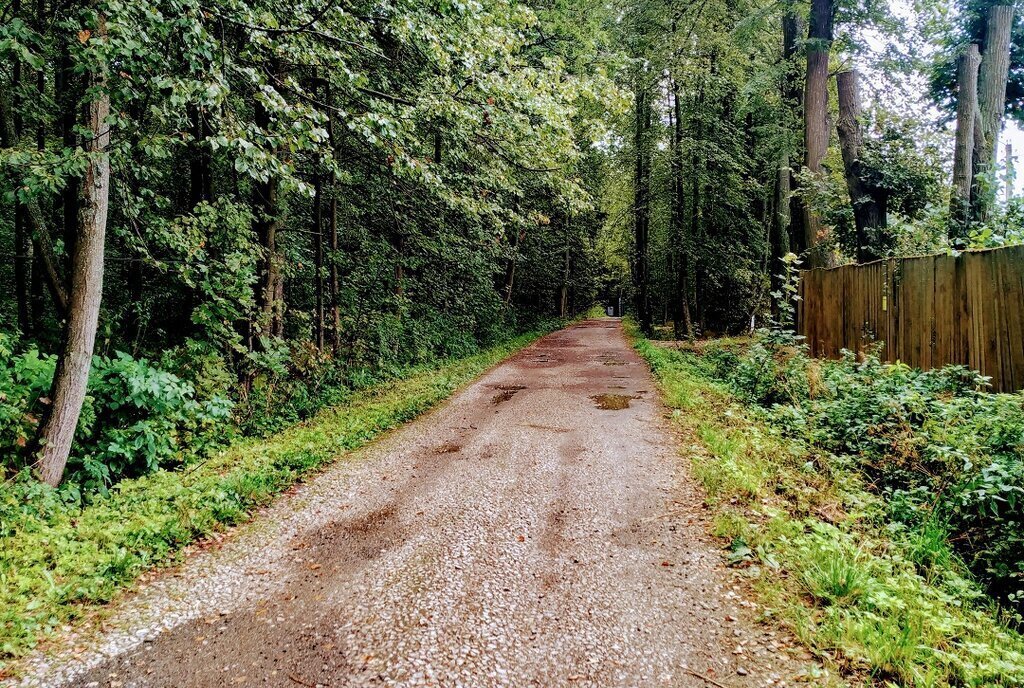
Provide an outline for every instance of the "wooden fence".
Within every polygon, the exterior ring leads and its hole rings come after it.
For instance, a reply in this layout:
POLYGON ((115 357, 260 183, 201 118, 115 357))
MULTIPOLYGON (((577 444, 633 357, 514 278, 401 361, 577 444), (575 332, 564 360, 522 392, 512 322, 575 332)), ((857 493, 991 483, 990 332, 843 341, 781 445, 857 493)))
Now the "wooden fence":
POLYGON ((965 252, 956 257, 943 255, 883 260, 867 264, 801 271, 797 319, 799 332, 805 336, 813 356, 837 358, 841 349, 859 351, 876 341, 884 342, 882 358, 928 369, 951 363, 966 365, 990 377, 993 390, 1010 392, 1024 388, 1024 245, 989 250, 965 252))

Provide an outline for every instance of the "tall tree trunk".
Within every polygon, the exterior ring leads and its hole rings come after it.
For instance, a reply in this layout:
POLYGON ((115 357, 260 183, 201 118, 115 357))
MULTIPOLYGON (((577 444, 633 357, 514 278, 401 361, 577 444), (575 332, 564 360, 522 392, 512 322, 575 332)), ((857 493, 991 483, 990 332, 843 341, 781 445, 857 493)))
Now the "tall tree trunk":
POLYGON ((996 182, 994 178, 995 153, 1005 107, 1006 89, 1010 59, 1011 37, 1014 9, 1013 5, 996 5, 989 8, 987 17, 983 56, 978 77, 978 112, 974 134, 974 152, 971 207, 973 220, 984 221, 994 203, 996 192, 996 182))
MULTIPOLYGON (((803 120, 803 89, 802 76, 803 70, 798 67, 796 59, 800 43, 806 31, 806 22, 796 13, 792 1, 783 18, 783 54, 784 70, 782 86, 782 95, 789 115, 788 124, 795 132, 803 120)), ((802 197, 798 194, 789 193, 798 189, 797 179, 803 160, 803 150, 802 141, 793 141, 786 152, 786 157, 790 164, 789 178, 786 185, 789 210, 784 216, 787 220, 788 243, 795 252, 802 253, 806 250, 805 210, 802 197)))
POLYGON ((671 171, 671 210, 673 249, 675 268, 675 283, 672 297, 673 309, 674 335, 676 339, 693 338, 693 329, 689 301, 689 250, 686 232, 684 212, 685 194, 685 184, 683 176, 683 137, 682 114, 678 82, 672 78, 673 120, 671 171))
MULTIPOLYGON (((277 240, 278 231, 282 225, 282 210, 280 200, 280 180, 272 176, 267 181, 254 185, 255 231, 262 253, 259 268, 259 278, 257 288, 258 323, 256 328, 257 336, 279 336, 283 334, 283 291, 282 258, 279 252, 277 240)), ((265 106, 257 102, 255 108, 255 124, 262 130, 269 129, 271 121, 265 106)), ((275 74, 279 69, 275 63, 271 68, 275 74)))
POLYGON ((519 232, 517 229, 512 235, 510 245, 511 256, 506 267, 506 271, 504 289, 504 305, 507 310, 510 307, 513 295, 518 254, 519 232))
POLYGON ((560 317, 564 318, 568 316, 569 308, 569 300, 568 296, 569 292, 570 259, 571 214, 567 213, 566 218, 564 258, 563 274, 560 295, 560 317))
MULTIPOLYGON (((59 263, 56 256, 44 213, 35 198, 27 198, 23 205, 24 211, 23 216, 33 232, 33 252, 41 261, 59 318, 63 317, 67 309, 68 297, 59 263)), ((1 92, 0 97, 0 137, 5 147, 14 148, 19 146, 20 141, 14 126, 14 116, 9 92, 1 92)))
MULTIPOLYGON (((339 249, 338 232, 337 176, 332 164, 330 183, 331 190, 329 212, 330 270, 330 300, 332 315, 332 346, 333 351, 336 357, 341 349, 341 323, 340 318, 338 253, 339 249)), ((336 137, 333 108, 330 109, 328 123, 332 154, 336 165, 338 143, 336 137)), ((328 89, 327 99, 329 104, 332 102, 330 89, 328 89)))
POLYGON ((646 335, 653 333, 653 326, 650 299, 649 241, 650 219, 650 161, 649 130, 651 123, 651 108, 649 88, 645 83, 642 71, 638 70, 635 76, 635 123, 634 142, 635 167, 634 190, 634 280, 636 292, 636 300, 635 307, 641 331, 646 335))
MULTIPOLYGON (((33 254, 29 290, 29 310, 32 324, 31 331, 38 332, 42 329, 45 316, 44 287, 42 275, 44 270, 43 261, 37 254, 29 235, 25 244, 25 249, 33 254)), ((37 125, 36 136, 36 149, 41 152, 45 151, 47 131, 45 118, 40 118, 37 125)), ((37 7, 37 30, 41 36, 45 34, 47 20, 45 0, 38 0, 37 7)), ((46 94, 46 71, 45 67, 37 71, 37 92, 40 102, 45 102, 46 94)), ((23 228, 25 223, 23 215, 22 220, 23 228)))
POLYGON ((951 199, 950 204, 948 234, 952 243, 963 245, 969 233, 971 193, 973 176, 973 150, 978 111, 978 75, 981 59, 978 46, 972 43, 958 58, 957 81, 957 120, 955 140, 951 199))
MULTIPOLYGON (((807 52, 807 70, 804 101, 804 126, 805 166, 812 175, 823 175, 823 163, 829 143, 828 102, 828 70, 833 34, 833 19, 834 11, 833 0, 811 0, 807 52)), ((824 265, 827 259, 819 245, 824 236, 825 227, 820 216, 805 205, 804 210, 805 220, 804 239, 811 267, 824 265)))
MULTIPOLYGON (((55 487, 62 479, 85 396, 97 329, 102 293, 104 249, 110 181, 110 167, 107 152, 110 136, 107 122, 111 101, 106 88, 106 65, 97 65, 90 76, 92 96, 86 111, 86 128, 91 134, 84 147, 90 156, 83 180, 78 236, 73 256, 68 314, 63 345, 55 370, 49 411, 41 424, 36 443, 39 451, 36 471, 38 478, 55 487)), ((107 32, 105 15, 100 13, 93 40, 105 41, 107 32)))
POLYGON ((316 347, 322 352, 325 347, 324 289, 324 250, 322 196, 322 186, 321 175, 319 167, 315 170, 314 189, 313 231, 311 236, 314 246, 314 274, 315 296, 315 311, 314 318, 316 347))
POLYGON ((206 140, 211 133, 211 128, 205 114, 198 105, 190 108, 189 115, 193 139, 189 159, 190 181, 189 189, 190 193, 189 200, 193 209, 198 203, 211 201, 213 196, 212 183, 212 152, 206 140))
MULTIPOLYGON (((774 188, 774 199, 769 229, 770 259, 768 269, 771 293, 780 293, 782 286, 782 258, 790 252, 789 217, 791 207, 789 203, 791 187, 792 172, 788 155, 783 153, 779 162, 774 188)), ((777 299, 772 299, 772 312, 774 316, 778 316, 777 299)))
POLYGON ((866 262, 880 257, 880 232, 886 225, 886 210, 883 196, 867 186, 863 179, 863 137, 860 121, 862 114, 857 71, 851 70, 837 73, 837 88, 839 111, 837 129, 844 166, 845 177, 854 215, 857 240, 857 262, 866 262))
MULTIPOLYGON (((77 113, 79 109, 79 84, 70 55, 70 49, 66 42, 61 45, 59 67, 57 71, 56 89, 58 93, 57 98, 61 113, 60 125, 63 147, 74 151, 78 144, 75 128, 77 113)), ((70 177, 61 195, 61 205, 62 213, 60 230, 62 234, 66 256, 70 257, 73 253, 78 224, 79 180, 78 177, 70 177)))
MULTIPOLYGON (((16 195, 14 207, 14 223, 15 257, 14 261, 15 283, 15 297, 17 304, 17 316, 19 330, 24 333, 30 333, 32 326, 30 308, 30 295, 33 260, 31 237, 26 221, 24 204, 16 195)), ((23 132, 22 105, 20 94, 23 80, 23 66, 20 59, 13 60, 11 89, 13 105, 12 111, 14 139, 20 138, 23 132)), ((20 0, 15 0, 12 7, 14 17, 19 16, 21 9, 20 0)))

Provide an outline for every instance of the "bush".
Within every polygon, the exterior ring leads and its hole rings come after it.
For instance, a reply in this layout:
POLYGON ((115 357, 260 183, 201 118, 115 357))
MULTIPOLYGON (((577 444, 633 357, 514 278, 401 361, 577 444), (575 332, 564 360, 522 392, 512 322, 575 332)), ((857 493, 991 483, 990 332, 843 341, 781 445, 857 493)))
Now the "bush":
MULTIPOLYGON (((120 352, 113 357, 94 357, 87 393, 67 468, 67 480, 78 487, 102 492, 114 482, 124 477, 141 475, 159 467, 181 463, 206 454, 211 448, 224 442, 231 435, 231 402, 216 393, 198 400, 193 384, 148 362, 120 352)), ((30 459, 25 449, 50 401, 48 397, 57 357, 41 355, 34 345, 16 354, 12 337, 0 334, 0 441, 5 451, 5 471, 16 472, 25 468, 30 459)))
POLYGON ((767 333, 743 353, 717 352, 709 354, 712 370, 746 400, 762 408, 775 427, 837 457, 852 457, 872 488, 885 496, 892 518, 920 539, 921 528, 944 534, 991 593, 1008 602, 1024 600, 1024 395, 985 393, 986 379, 961 365, 926 372, 903 365, 882 363, 875 351, 859 356, 846 351, 839 361, 817 361, 808 357, 805 348, 777 341, 767 333))

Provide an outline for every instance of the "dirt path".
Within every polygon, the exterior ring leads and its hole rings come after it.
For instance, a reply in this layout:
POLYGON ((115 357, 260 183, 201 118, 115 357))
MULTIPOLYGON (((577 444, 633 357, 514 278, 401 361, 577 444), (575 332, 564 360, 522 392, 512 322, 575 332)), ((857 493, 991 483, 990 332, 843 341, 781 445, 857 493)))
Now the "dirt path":
POLYGON ((618 320, 590 320, 548 336, 496 368, 434 412, 396 432, 302 486, 215 549, 193 557, 175 573, 161 576, 119 607, 100 639, 68 638, 66 651, 32 661, 24 686, 466 686, 761 686, 791 675, 797 665, 784 656, 770 633, 757 629, 715 547, 705 538, 699 499, 686 476, 650 374, 624 338, 618 320))

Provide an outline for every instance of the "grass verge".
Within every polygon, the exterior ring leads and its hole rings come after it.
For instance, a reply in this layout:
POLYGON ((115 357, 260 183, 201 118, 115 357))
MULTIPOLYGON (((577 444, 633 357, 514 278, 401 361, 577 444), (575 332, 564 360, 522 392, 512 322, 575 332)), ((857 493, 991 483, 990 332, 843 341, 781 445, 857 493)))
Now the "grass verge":
POLYGON ((985 596, 963 566, 942 544, 942 535, 922 532, 906 535, 890 529, 878 497, 868 492, 854 466, 786 437, 752 409, 738 402, 725 384, 715 379, 698 352, 659 347, 633 333, 634 346, 650 365, 686 438, 693 474, 703 483, 714 518, 714 533, 727 544, 730 564, 744 568, 761 602, 766 620, 784 624, 828 667, 854 683, 884 686, 1024 686, 1024 637, 1007 626, 998 608, 985 596))
POLYGON ((119 482, 109 494, 80 509, 61 504, 57 492, 38 484, 0 488, 0 679, 12 659, 20 657, 58 629, 107 603, 151 567, 176 561, 185 545, 248 519, 252 511, 307 475, 429 409, 493 365, 535 340, 544 332, 533 332, 468 357, 430 368, 410 371, 407 377, 353 394, 343 405, 327 409, 269 439, 241 441, 207 461, 176 471, 158 471, 143 477, 119 482))

